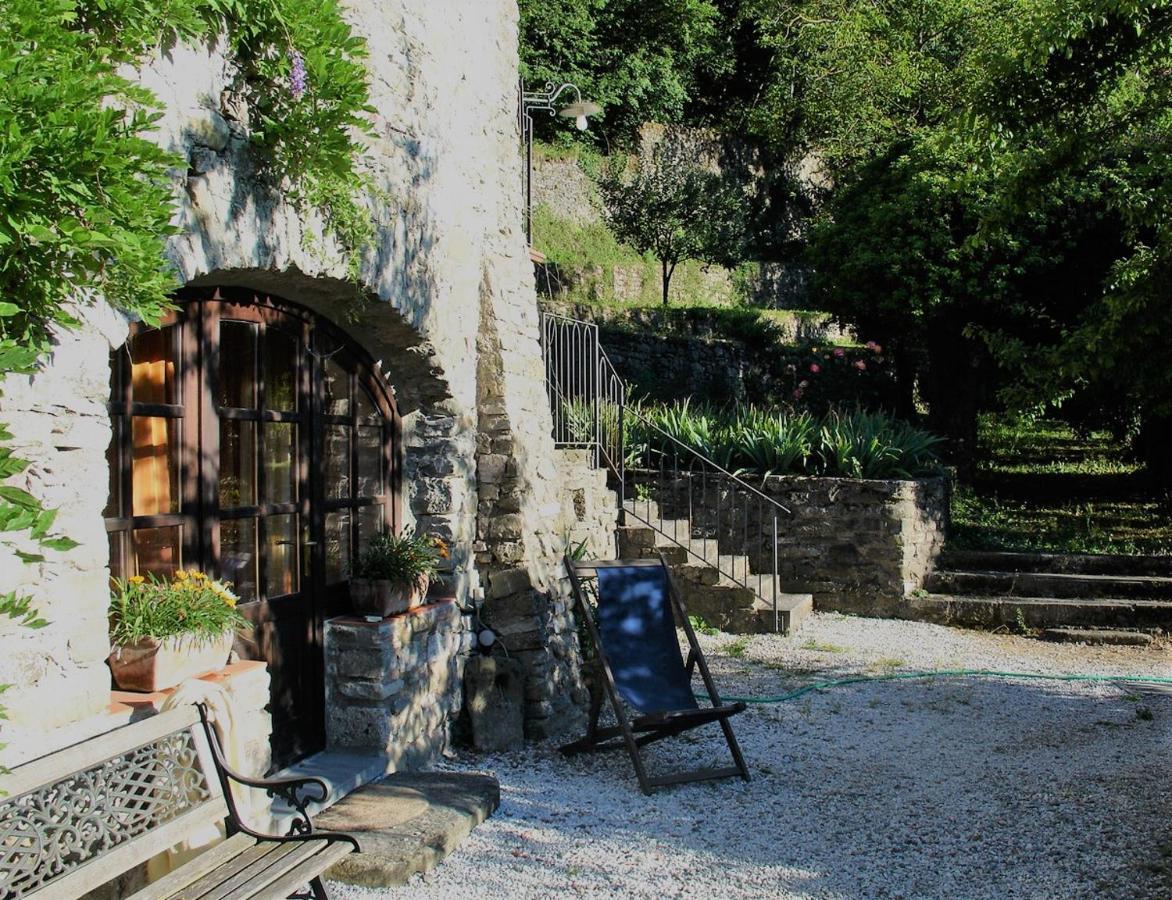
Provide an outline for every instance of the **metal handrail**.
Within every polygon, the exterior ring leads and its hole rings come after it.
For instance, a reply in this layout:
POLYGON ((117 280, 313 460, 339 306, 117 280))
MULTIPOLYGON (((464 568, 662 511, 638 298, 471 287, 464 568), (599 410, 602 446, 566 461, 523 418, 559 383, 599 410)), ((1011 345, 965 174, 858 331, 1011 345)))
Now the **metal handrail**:
POLYGON ((685 551, 685 558, 693 557, 773 606, 775 631, 779 626, 779 588, 778 543, 780 516, 791 514, 788 508, 705 455, 663 430, 626 403, 626 386, 599 341, 598 325, 542 310, 540 320, 541 344, 556 446, 592 448, 594 467, 609 470, 618 493, 620 524, 629 515, 685 551), (651 499, 640 516, 638 497, 628 500, 627 484, 629 475, 641 480, 644 490, 657 470, 628 467, 626 439, 629 418, 662 439, 658 454, 658 500, 679 507, 678 487, 680 480, 687 479, 687 534, 682 541, 677 529, 681 519, 664 519, 662 504, 655 502, 660 515, 651 516, 651 499), (720 541, 736 543, 740 551, 721 557, 720 541), (661 443, 671 446, 674 465, 668 470, 663 466, 668 454, 661 443), (701 508, 695 504, 695 479, 700 481, 701 508), (750 550, 754 540, 762 552, 757 555, 755 567, 750 550), (709 480, 716 491, 714 504, 708 504, 709 480), (757 512, 755 528, 750 523, 753 501, 757 512), (725 506, 726 491, 735 499, 725 506), (736 566, 736 557, 744 558, 743 567, 736 566), (703 538, 693 537, 696 530, 703 530, 703 538), (681 455, 686 459, 684 469, 678 464, 681 455), (579 421, 588 413, 589 424, 579 421), (716 553, 709 554, 710 539, 716 553))

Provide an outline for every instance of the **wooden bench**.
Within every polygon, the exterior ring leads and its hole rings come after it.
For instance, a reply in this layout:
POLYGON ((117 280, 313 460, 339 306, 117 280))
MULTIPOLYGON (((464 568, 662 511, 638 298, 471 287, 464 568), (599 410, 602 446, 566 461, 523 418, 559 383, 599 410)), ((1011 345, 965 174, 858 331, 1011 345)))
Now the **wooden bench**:
POLYGON ((133 900, 328 897, 321 876, 335 863, 360 847, 351 835, 314 831, 305 806, 325 799, 327 787, 317 778, 260 779, 243 776, 229 768, 203 707, 189 706, 162 713, 18 767, 0 783, 0 883, 0 900, 77 898, 213 824, 224 821, 228 837, 133 896, 133 900), (252 829, 241 819, 229 787, 230 782, 265 790, 298 810, 288 835, 268 835, 252 829))

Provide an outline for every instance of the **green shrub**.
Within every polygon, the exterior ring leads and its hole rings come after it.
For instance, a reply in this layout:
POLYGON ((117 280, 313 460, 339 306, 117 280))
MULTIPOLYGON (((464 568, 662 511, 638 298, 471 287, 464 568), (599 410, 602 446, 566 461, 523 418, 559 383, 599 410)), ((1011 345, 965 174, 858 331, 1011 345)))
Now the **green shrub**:
POLYGON ((653 468, 678 462, 681 443, 734 473, 758 476, 803 474, 863 478, 912 478, 936 473, 941 466, 935 452, 941 440, 919 428, 882 413, 832 410, 820 418, 807 411, 740 404, 724 407, 692 403, 689 398, 672 404, 633 403, 625 427, 628 447, 638 451, 638 458, 627 460, 631 468, 653 468))

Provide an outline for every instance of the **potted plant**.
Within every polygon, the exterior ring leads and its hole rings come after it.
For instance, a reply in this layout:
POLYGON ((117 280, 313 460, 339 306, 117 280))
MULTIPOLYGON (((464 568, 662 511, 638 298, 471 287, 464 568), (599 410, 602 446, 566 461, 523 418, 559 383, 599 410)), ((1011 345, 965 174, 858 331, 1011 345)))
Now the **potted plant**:
POLYGON ((409 528, 400 535, 385 533, 373 538, 366 550, 361 553, 352 574, 351 596, 356 612, 383 617, 401 613, 421 604, 433 579, 438 580, 442 562, 449 558, 448 548, 442 539, 433 536, 417 535, 409 528))
POLYGON ((180 570, 170 579, 153 575, 114 580, 109 613, 111 652, 108 660, 116 685, 123 690, 152 692, 172 687, 186 679, 226 665, 236 633, 248 623, 236 607, 237 598, 225 584, 195 570, 180 570))

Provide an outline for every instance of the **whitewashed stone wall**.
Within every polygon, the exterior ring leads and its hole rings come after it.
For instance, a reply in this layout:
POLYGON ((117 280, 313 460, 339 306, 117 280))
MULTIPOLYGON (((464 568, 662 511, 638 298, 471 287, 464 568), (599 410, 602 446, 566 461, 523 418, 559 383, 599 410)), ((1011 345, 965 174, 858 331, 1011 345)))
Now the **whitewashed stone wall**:
MULTIPOLYGON (((379 360, 404 416, 406 515, 422 529, 438 531, 454 544, 456 594, 464 601, 484 582, 493 602, 513 603, 506 639, 526 661, 533 733, 547 733, 564 723, 584 696, 577 672, 577 649, 561 567, 560 486, 542 377, 532 270, 521 226, 521 156, 516 124, 517 10, 514 0, 350 0, 347 17, 369 44, 374 131, 365 160, 376 190, 366 200, 378 224, 378 245, 362 260, 360 289, 346 281, 346 263, 313 215, 305 216, 256 178, 249 156, 247 113, 231 90, 233 68, 218 50, 177 47, 136 75, 166 106, 157 141, 188 161, 174 176, 179 234, 169 243, 169 256, 183 285, 240 285, 301 303, 330 318, 379 360), (495 477, 508 477, 507 491, 479 496, 495 477)), ((12 715, 0 738, 31 746, 30 729, 49 729, 99 713, 105 701, 104 646, 108 549, 101 519, 106 499, 108 352, 124 340, 127 324, 97 307, 81 333, 64 336, 41 375, 6 382, 0 415, 20 432, 21 449, 36 465, 18 482, 63 511, 61 526, 82 545, 35 568, 4 563, 2 577, 26 589, 53 623, 29 634, 0 623, 0 680, 14 685, 2 698, 12 715)))

